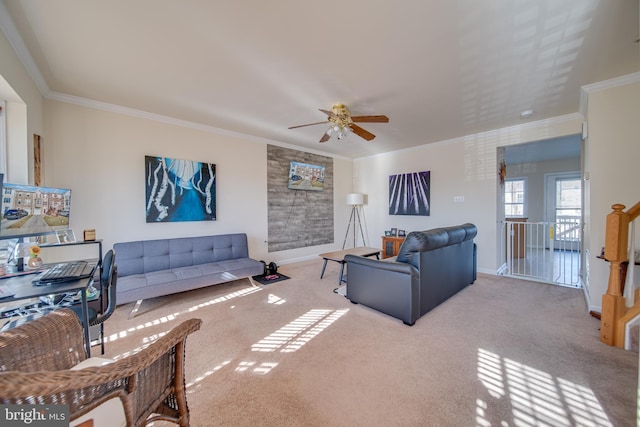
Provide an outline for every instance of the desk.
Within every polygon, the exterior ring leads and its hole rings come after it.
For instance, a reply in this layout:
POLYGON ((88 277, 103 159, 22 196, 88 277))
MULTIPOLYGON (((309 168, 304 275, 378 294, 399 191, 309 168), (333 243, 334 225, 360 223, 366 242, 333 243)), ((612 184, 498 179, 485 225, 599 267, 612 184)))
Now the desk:
POLYGON ((367 257, 374 256, 379 259, 380 249, 368 247, 358 247, 349 249, 336 251, 320 254, 324 261, 320 279, 322 279, 327 265, 327 261, 331 261, 338 262, 341 266, 338 285, 340 286, 343 282, 347 282, 344 279, 344 266, 345 262, 344 257, 348 254, 367 257))
MULTIPOLYGON (((40 274, 24 274, 0 279, 0 284, 8 289, 9 293, 14 295, 12 298, 3 299, 1 303, 7 303, 49 295, 63 293, 71 293, 81 291, 81 304, 83 316, 82 320, 87 357, 91 357, 91 344, 89 336, 88 306, 87 301, 86 290, 93 281, 93 276, 86 278, 52 286, 34 286, 31 281, 37 278, 40 274)), ((98 260, 86 260, 97 266, 98 260)))

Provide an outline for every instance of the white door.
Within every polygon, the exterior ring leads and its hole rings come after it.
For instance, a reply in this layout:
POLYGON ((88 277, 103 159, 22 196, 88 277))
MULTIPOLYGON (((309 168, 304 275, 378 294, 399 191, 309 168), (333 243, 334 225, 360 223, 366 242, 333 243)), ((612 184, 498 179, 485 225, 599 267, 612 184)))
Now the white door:
POLYGON ((579 251, 580 247, 582 227, 582 184, 580 172, 574 172, 573 173, 551 174, 546 175, 547 183, 546 187, 547 195, 546 221, 555 223, 553 241, 555 250, 579 251))

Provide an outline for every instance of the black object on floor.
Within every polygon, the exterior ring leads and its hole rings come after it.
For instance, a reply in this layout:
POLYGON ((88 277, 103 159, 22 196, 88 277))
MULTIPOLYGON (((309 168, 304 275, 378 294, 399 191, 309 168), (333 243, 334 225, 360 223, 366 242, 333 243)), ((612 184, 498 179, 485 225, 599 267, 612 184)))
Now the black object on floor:
POLYGON ((264 285, 266 285, 284 280, 289 279, 289 277, 285 275, 279 273, 275 273, 275 274, 264 275, 260 275, 252 276, 254 280, 255 280, 264 285))

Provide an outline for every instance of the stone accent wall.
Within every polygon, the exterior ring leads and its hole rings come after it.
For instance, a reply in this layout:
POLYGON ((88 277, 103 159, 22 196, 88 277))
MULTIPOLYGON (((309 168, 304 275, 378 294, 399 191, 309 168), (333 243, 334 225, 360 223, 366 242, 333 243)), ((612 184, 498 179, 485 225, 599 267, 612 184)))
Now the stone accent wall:
POLYGON ((334 243, 333 176, 333 158, 271 145, 267 145, 268 231, 268 252, 274 252, 303 247, 334 243), (290 161, 320 165, 325 167, 325 179, 323 191, 292 190, 287 188, 290 165, 290 161))

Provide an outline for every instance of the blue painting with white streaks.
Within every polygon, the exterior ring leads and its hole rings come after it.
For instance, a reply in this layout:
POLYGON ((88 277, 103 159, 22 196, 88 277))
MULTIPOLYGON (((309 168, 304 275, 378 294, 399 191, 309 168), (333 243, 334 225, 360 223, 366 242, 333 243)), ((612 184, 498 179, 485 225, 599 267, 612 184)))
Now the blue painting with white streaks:
POLYGON ((198 221, 216 220, 216 171, 215 164, 161 157, 145 156, 145 169, 146 219, 146 223, 159 222, 198 221))

